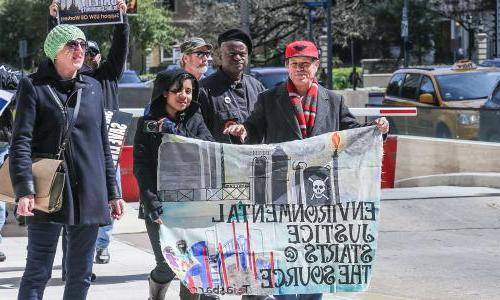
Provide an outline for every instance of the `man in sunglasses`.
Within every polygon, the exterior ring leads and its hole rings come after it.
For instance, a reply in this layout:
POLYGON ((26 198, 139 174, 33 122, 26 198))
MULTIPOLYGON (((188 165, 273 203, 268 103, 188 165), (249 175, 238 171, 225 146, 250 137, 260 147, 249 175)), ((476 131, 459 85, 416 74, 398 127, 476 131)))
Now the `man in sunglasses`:
POLYGON ((205 77, 204 75, 208 69, 208 63, 211 58, 211 53, 212 45, 205 42, 202 38, 196 37, 192 37, 183 42, 180 47, 182 55, 179 63, 180 63, 181 68, 193 75, 198 81, 205 77))
POLYGON ((100 51, 98 44, 95 41, 89 40, 87 50, 86 50, 84 63, 88 68, 89 66, 92 70, 96 70, 100 67, 102 57, 100 51))
MULTIPOLYGON (((108 54, 107 59, 103 60, 99 47, 97 42, 88 40, 85 55, 84 64, 79 73, 95 78, 101 83, 104 99, 104 108, 108 110, 119 110, 118 83, 124 70, 128 53, 129 43, 129 27, 127 15, 127 6, 124 0, 117 0, 117 5, 123 16, 123 23, 115 24, 111 47, 108 54)), ((111 240, 113 224, 99 228, 98 237, 96 243, 96 253, 95 262, 99 264, 105 264, 109 263, 110 257, 108 247, 111 240)), ((49 8, 49 31, 57 25, 57 16, 60 5, 60 0, 53 0, 49 8)), ((117 183, 120 188, 120 169, 118 165, 116 172, 117 183)), ((63 279, 65 278, 64 269, 63 267, 63 279)), ((63 254, 63 263, 65 258, 63 254)))

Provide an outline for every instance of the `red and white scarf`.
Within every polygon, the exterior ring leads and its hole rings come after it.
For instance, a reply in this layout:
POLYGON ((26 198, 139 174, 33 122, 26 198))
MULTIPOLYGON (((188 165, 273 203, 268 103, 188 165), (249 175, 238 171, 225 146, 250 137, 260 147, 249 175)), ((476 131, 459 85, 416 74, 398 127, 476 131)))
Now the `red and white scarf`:
POLYGON ((304 97, 301 97, 298 93, 296 88, 292 81, 289 78, 287 85, 290 101, 292 105, 295 112, 296 116, 303 138, 307 138, 310 134, 315 123, 316 112, 318 99, 318 86, 317 81, 315 78, 312 85, 309 89, 304 97))

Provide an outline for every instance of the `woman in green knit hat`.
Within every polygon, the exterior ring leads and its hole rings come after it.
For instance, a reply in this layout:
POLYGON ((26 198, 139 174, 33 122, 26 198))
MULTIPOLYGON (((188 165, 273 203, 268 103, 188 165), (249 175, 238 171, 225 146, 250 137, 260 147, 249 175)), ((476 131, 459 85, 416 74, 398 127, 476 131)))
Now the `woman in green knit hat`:
POLYGON ((66 279, 63 299, 86 299, 91 277, 95 242, 99 226, 111 223, 111 217, 118 219, 123 215, 123 201, 116 184, 114 168, 109 146, 104 115, 102 90, 100 85, 95 79, 78 73, 83 64, 87 43, 84 33, 73 25, 58 25, 49 32, 44 43, 44 50, 48 59, 40 64, 37 72, 21 80, 18 90, 16 117, 14 123, 10 153, 10 173, 14 191, 18 200, 17 214, 27 217, 28 229, 28 251, 25 271, 20 284, 18 299, 42 299, 45 287, 51 276, 53 262, 61 229, 65 226, 67 242, 66 279), (64 160, 66 177, 63 194, 63 204, 61 210, 51 213, 45 213, 35 209, 35 183, 31 172, 32 159, 38 157, 58 158, 64 160))

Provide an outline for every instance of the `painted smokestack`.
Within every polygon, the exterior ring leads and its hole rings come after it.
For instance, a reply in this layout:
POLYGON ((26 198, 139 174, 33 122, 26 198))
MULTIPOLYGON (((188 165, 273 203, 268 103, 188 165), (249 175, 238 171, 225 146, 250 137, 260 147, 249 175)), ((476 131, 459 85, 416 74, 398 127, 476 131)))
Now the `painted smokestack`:
POLYGON ((277 204, 284 204, 288 203, 287 193, 288 169, 288 163, 289 159, 288 155, 284 152, 282 148, 278 146, 275 150, 272 155, 272 176, 271 180, 272 192, 272 203, 277 204))
POLYGON ((262 156, 260 157, 255 157, 253 161, 253 188, 254 194, 253 198, 256 204, 266 204, 266 197, 267 165, 267 157, 262 156))

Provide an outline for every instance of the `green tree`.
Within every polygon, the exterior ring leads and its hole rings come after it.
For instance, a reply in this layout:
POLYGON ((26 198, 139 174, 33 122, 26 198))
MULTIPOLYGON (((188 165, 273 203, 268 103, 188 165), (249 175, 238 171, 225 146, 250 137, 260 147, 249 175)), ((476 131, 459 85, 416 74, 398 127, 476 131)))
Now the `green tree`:
MULTIPOLYGON (((382 0, 372 5, 370 9, 375 20, 374 29, 371 40, 377 43, 382 51, 378 55, 384 57, 389 57, 389 46, 401 47, 400 58, 403 54, 401 32, 401 23, 403 0, 382 0)), ((418 59, 418 62, 410 62, 413 63, 422 63, 423 56, 434 47, 434 34, 437 27, 436 23, 439 19, 436 13, 425 7, 425 0, 414 0, 409 2, 408 29, 409 35, 408 39, 410 44, 409 49, 410 53, 418 59)))
MULTIPOLYGON (((0 0, 0 55, 0 62, 7 63, 19 67, 18 48, 18 43, 22 38, 28 41, 28 56, 26 65, 34 65, 35 62, 44 57, 43 50, 43 44, 47 31, 48 6, 51 0, 0 0)), ((161 5, 161 1, 153 0, 141 0, 137 15, 129 16, 129 21, 131 29, 131 41, 142 50, 160 45, 166 48, 182 35, 182 30, 173 26, 169 12, 161 5)), ((97 41, 105 53, 110 46, 113 26, 107 25, 81 27, 89 39, 97 41)))
POLYGON ((131 37, 134 43, 139 46, 142 51, 160 45, 168 49, 176 40, 184 35, 183 29, 174 26, 169 11, 160 3, 163 1, 155 0, 141 0, 138 5, 138 14, 129 18, 131 29, 131 37))
MULTIPOLYGON (((178 38, 182 37, 183 33, 182 29, 175 27, 172 23, 172 19, 169 11, 157 0, 141 0, 138 6, 137 14, 128 16, 130 27, 130 44, 144 53, 148 48, 152 48, 160 45, 170 51, 172 45, 178 38)), ((110 49, 112 38, 113 26, 104 25, 92 26, 82 28, 86 34, 88 38, 96 40, 105 54, 110 49)))
POLYGON ((48 5, 46 1, 24 0, 1 0, 0 5, 0 63, 6 63, 20 68, 20 62, 18 50, 18 42, 23 39, 27 40, 28 49, 28 56, 25 60, 25 67, 29 68, 38 59, 43 56, 43 43, 46 33, 46 28, 48 12, 48 5))

